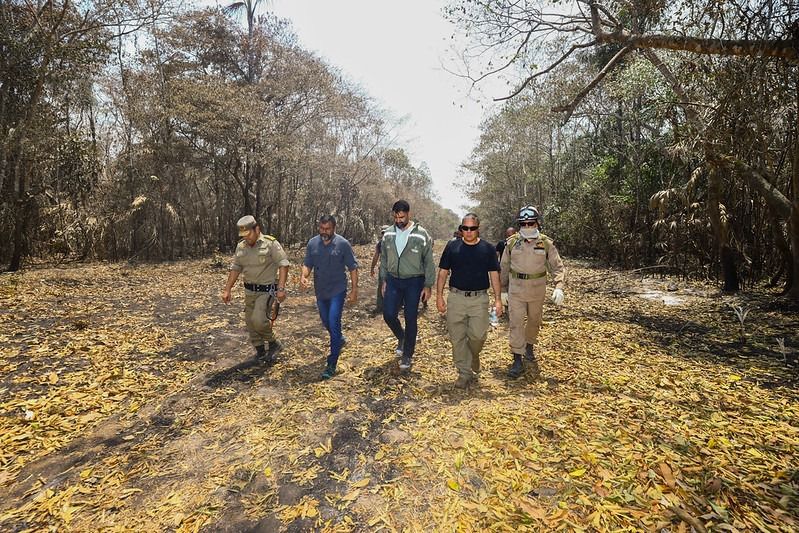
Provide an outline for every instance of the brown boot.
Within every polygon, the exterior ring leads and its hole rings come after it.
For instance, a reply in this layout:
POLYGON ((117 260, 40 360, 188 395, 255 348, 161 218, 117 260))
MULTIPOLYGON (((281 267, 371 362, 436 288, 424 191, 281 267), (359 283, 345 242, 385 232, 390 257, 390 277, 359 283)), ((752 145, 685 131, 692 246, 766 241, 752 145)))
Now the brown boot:
POLYGON ((480 362, 479 354, 473 355, 471 367, 475 375, 479 375, 481 367, 480 362))

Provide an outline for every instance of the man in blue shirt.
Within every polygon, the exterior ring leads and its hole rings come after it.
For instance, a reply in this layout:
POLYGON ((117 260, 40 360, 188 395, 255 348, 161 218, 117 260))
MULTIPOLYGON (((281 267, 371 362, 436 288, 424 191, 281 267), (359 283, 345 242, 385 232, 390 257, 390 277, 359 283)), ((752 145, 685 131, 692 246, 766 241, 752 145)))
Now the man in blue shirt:
POLYGON ((321 320, 330 337, 330 352, 327 358, 326 367, 322 374, 322 379, 330 379, 335 373, 337 363, 344 341, 341 324, 344 302, 347 292, 346 270, 349 270, 352 288, 348 301, 351 305, 357 302, 358 292, 358 264, 350 244, 346 239, 335 233, 336 221, 332 215, 324 215, 319 219, 318 235, 308 241, 300 280, 301 288, 307 288, 310 284, 309 277, 312 270, 314 274, 314 285, 318 308, 321 320))

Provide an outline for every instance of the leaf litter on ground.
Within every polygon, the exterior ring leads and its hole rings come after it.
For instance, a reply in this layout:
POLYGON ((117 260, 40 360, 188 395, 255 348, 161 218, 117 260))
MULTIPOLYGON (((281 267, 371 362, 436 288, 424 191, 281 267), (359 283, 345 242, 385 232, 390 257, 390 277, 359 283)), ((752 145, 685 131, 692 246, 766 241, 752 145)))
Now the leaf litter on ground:
MULTIPOLYGON (((0 485, 8 495, 0 505, 2 529, 98 529, 243 530, 254 528, 433 530, 647 529, 792 531, 799 527, 799 409, 796 368, 774 349, 776 337, 795 350, 797 316, 773 306, 774 296, 760 290, 749 297, 745 339, 727 301, 706 285, 606 271, 571 260, 566 306, 547 306, 538 349, 543 379, 508 380, 507 321, 490 330, 481 358, 482 372, 477 386, 465 392, 453 389, 455 375, 445 323, 432 306, 421 314, 418 349, 410 375, 398 372, 392 336, 380 317, 372 314, 374 281, 364 275, 359 304, 344 311, 348 342, 333 380, 318 380, 327 351, 311 293, 296 289, 297 267, 293 267, 290 294, 275 328, 286 346, 275 367, 254 362, 243 324, 241 287, 232 306, 221 305, 217 293, 227 273, 207 260, 155 265, 99 264, 37 269, 0 277, 0 485), (661 287, 681 302, 667 305, 652 295, 661 287)), ((368 264, 369 247, 357 247, 361 265, 368 264)))

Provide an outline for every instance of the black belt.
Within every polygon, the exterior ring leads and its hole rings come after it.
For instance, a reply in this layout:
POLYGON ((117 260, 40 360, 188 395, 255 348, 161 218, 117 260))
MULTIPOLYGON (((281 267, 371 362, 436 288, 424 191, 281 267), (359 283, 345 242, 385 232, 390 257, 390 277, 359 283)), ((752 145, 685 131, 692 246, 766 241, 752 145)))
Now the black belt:
POLYGON ((450 286, 449 291, 455 293, 460 294, 466 297, 478 296, 487 294, 487 289, 479 290, 466 291, 450 286))
POLYGON ((276 284, 262 285, 250 283, 244 283, 245 289, 255 292, 275 292, 277 287, 276 284))

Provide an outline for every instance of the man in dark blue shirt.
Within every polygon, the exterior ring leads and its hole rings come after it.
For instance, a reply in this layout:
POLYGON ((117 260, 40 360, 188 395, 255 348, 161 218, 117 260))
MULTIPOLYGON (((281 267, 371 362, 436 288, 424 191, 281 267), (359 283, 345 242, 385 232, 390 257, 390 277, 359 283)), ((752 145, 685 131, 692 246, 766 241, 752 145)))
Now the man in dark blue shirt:
POLYGON ((330 379, 335 373, 337 363, 344 340, 342 333, 341 321, 347 286, 346 271, 349 270, 352 288, 348 301, 351 305, 357 302, 358 292, 358 264, 350 244, 346 239, 335 233, 336 221, 332 215, 323 215, 319 221, 319 234, 308 241, 300 281, 301 286, 306 289, 310 284, 309 277, 312 270, 314 274, 314 285, 318 308, 321 320, 330 337, 330 354, 328 355, 326 367, 322 374, 322 379, 330 379))
POLYGON ((488 290, 490 286, 494 294, 494 305, 497 316, 501 316, 503 311, 500 294, 499 266, 494 246, 479 238, 479 218, 473 213, 468 213, 462 220, 460 228, 462 238, 449 241, 442 254, 439 264, 436 288, 437 293, 436 302, 439 312, 446 315, 449 336, 452 344, 454 362, 459 375, 454 385, 458 388, 467 388, 478 376, 480 368, 479 355, 487 336, 489 321, 488 309, 489 303, 488 290), (443 294, 445 284, 451 272, 448 297, 445 303, 443 294))

